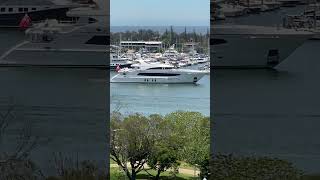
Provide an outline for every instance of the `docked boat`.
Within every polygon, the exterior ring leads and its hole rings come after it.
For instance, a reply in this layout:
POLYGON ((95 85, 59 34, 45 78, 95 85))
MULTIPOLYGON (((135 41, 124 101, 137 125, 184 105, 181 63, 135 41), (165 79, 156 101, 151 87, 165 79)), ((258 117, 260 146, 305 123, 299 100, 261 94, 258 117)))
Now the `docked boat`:
POLYGON ((18 0, 0 0, 0 27, 19 27, 20 22, 27 13, 32 22, 37 22, 49 19, 66 20, 70 21, 74 19, 67 16, 67 12, 71 9, 83 6, 83 5, 67 2, 56 1, 44 0, 26 0, 22 1, 18 0))
POLYGON ((175 45, 172 45, 171 47, 166 50, 165 51, 162 56, 162 57, 170 59, 172 59, 176 60, 181 59, 181 57, 178 51, 176 50, 175 49, 175 45))
POLYGON ((206 72, 207 75, 210 75, 210 63, 206 64, 205 65, 198 68, 198 69, 203 71, 206 72))
POLYGON ((213 4, 212 2, 211 7, 211 11, 210 13, 212 14, 211 18, 212 16, 214 20, 225 20, 226 18, 226 17, 222 10, 222 6, 221 8, 218 4, 213 4))
POLYGON ((210 12, 211 16, 210 17, 210 21, 212 21, 225 20, 226 18, 222 10, 221 11, 221 7, 214 1, 210 1, 210 12))
POLYGON ((178 63, 178 67, 184 67, 188 66, 188 61, 186 60, 180 60, 178 63))
POLYGON ((210 41, 211 57, 213 57, 212 64, 214 68, 272 68, 276 66, 284 60, 300 46, 306 41, 314 35, 314 33, 305 31, 273 27, 256 26, 240 25, 214 25, 212 32, 212 37, 210 41))
POLYGON ((208 62, 208 58, 206 57, 200 56, 193 59, 197 61, 197 64, 201 64, 206 63, 208 62))
POLYGON ((118 54, 114 53, 110 53, 110 69, 116 69, 118 67, 123 68, 130 67, 132 65, 132 61, 128 58, 119 56, 118 54))
POLYGON ((226 18, 226 17, 223 12, 222 10, 218 9, 216 9, 218 10, 214 12, 213 16, 214 20, 225 20, 226 18))
POLYGON ((263 4, 267 6, 269 11, 270 10, 280 9, 281 5, 281 3, 276 0, 263 0, 263 4))
POLYGON ((110 82, 115 83, 142 83, 157 84, 162 83, 166 84, 179 83, 196 83, 208 72, 198 70, 184 69, 175 69, 172 65, 160 63, 148 63, 140 59, 139 63, 131 65, 134 68, 125 68, 118 71, 118 74, 111 78, 110 82))
POLYGON ((234 4, 227 4, 223 3, 218 5, 220 10, 224 15, 226 17, 236 17, 241 16, 245 14, 246 14, 246 8, 242 6, 234 4))
POLYGON ((245 7, 249 10, 249 13, 257 13, 269 11, 270 11, 281 8, 280 7, 281 3, 278 2, 274 0, 240 0, 240 4, 245 7))

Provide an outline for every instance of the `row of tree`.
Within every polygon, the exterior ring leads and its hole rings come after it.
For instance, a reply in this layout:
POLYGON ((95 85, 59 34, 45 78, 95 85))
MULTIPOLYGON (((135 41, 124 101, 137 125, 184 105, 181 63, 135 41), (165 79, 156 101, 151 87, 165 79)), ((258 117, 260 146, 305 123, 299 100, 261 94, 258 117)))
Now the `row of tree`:
POLYGON ((125 116, 115 111, 111 116, 110 149, 110 158, 116 162, 130 180, 135 180, 137 173, 144 171, 152 175, 147 171, 152 170, 156 170, 157 174, 152 178, 159 179, 161 173, 169 169, 178 169, 179 162, 183 161, 200 168, 200 176, 204 177, 208 176, 209 157, 210 145, 210 122, 208 117, 196 112, 186 112, 178 111, 162 116, 158 114, 154 114, 149 116, 145 116, 141 114, 136 114, 125 116))
POLYGON ((111 44, 118 45, 121 40, 136 41, 162 41, 167 48, 173 44, 175 44, 179 51, 180 50, 182 49, 183 44, 190 42, 198 43, 198 46, 202 48, 204 52, 208 50, 208 47, 210 35, 209 30, 205 33, 204 34, 196 32, 195 30, 192 32, 187 32, 186 26, 184 32, 180 33, 174 31, 173 27, 171 26, 169 30, 167 29, 162 33, 149 29, 141 29, 137 31, 115 32, 111 32, 111 37, 110 35, 111 43, 111 44))

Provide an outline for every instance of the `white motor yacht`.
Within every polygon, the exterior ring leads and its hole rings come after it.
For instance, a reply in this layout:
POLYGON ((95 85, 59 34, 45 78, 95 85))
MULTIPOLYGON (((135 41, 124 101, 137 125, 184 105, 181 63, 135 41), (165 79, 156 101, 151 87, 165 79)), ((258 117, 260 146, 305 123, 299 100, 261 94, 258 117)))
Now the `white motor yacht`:
POLYGON ((29 35, 29 39, 16 45, 3 54, 0 58, 0 66, 31 66, 54 67, 68 67, 103 68, 107 68, 108 66, 109 53, 108 46, 109 43, 108 30, 103 24, 92 23, 92 24, 77 26, 78 25, 61 27, 57 28, 53 27, 46 28, 39 30, 33 28, 29 35))
POLYGON ((140 83, 157 84, 162 83, 166 84, 177 83, 197 83, 206 73, 205 71, 186 69, 175 69, 174 66, 157 62, 149 63, 141 60, 137 63, 132 65, 133 68, 125 68, 118 71, 118 74, 111 78, 110 82, 115 83, 140 83))

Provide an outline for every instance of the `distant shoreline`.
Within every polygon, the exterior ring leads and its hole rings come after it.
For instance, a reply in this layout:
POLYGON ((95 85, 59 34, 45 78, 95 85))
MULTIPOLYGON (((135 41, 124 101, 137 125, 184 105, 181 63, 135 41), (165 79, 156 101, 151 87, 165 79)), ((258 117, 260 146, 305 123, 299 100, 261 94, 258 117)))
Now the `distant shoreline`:
MULTIPOLYGON (((161 33, 165 32, 167 28, 168 30, 170 29, 170 25, 167 26, 110 26, 110 32, 118 32, 133 31, 137 31, 141 29, 150 29, 155 31, 159 31, 161 33)), ((185 27, 187 30, 187 32, 192 32, 194 31, 198 33, 206 33, 210 28, 210 26, 172 26, 174 31, 180 33, 185 31, 185 27)))

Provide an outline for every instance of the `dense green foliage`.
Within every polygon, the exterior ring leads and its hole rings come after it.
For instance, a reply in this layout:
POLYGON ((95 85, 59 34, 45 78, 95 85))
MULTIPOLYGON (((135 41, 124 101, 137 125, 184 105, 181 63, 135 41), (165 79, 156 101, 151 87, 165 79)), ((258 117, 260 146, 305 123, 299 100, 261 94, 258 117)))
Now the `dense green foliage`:
POLYGON ((78 165, 70 167, 65 167, 65 165, 61 164, 60 165, 57 174, 59 175, 55 176, 51 176, 46 178, 46 180, 104 180, 108 179, 108 177, 105 171, 99 170, 98 166, 94 162, 90 161, 83 161, 78 164, 78 165))
POLYGON ((302 172, 296 168, 290 163, 286 161, 280 159, 268 157, 257 157, 253 156, 249 157, 237 156, 231 155, 233 154, 227 155, 217 154, 211 159, 210 164, 210 179, 215 180, 264 180, 262 179, 271 180, 299 180, 303 179, 302 172))
POLYGON ((179 137, 180 143, 184 146, 180 151, 180 159, 192 165, 196 166, 202 170, 201 175, 206 176, 205 169, 207 169, 210 151, 210 121, 209 117, 204 117, 201 113, 189 112, 183 112, 179 111, 167 115, 165 118, 167 120, 171 123, 174 128, 174 132, 179 137))
POLYGON ((179 161, 185 161, 191 164, 200 167, 202 165, 208 166, 207 162, 209 157, 209 132, 209 118, 204 116, 200 113, 192 112, 185 112, 179 111, 163 116, 156 114, 148 116, 144 116, 140 114, 135 114, 124 117, 118 113, 114 113, 111 118, 111 132, 114 132, 111 136, 111 144, 110 148, 111 152, 111 157, 122 169, 126 174, 129 179, 134 180, 139 172, 144 171, 148 173, 148 169, 144 169, 146 165, 157 172, 153 179, 159 179, 161 173, 169 169, 175 169, 179 166, 179 161), (130 167, 127 166, 128 163, 130 167))

